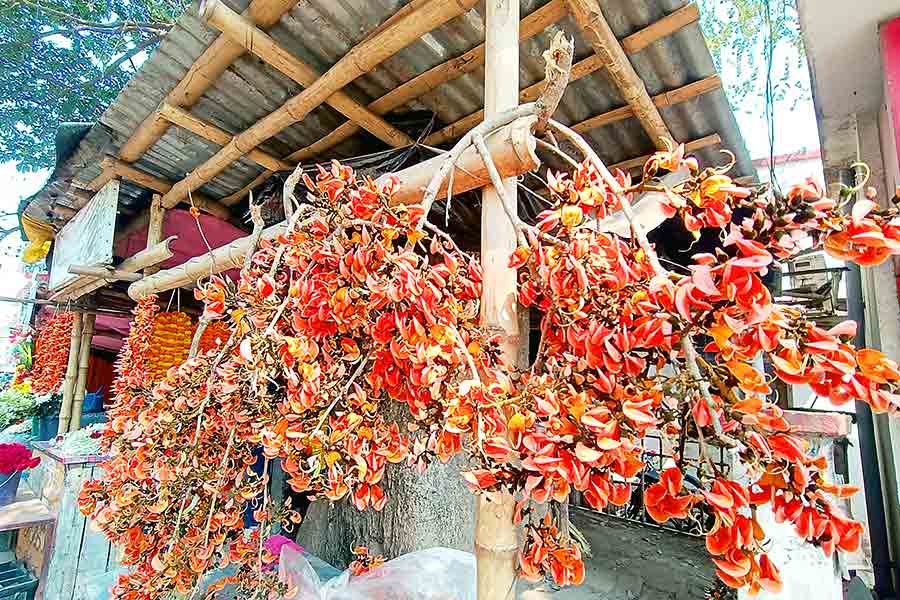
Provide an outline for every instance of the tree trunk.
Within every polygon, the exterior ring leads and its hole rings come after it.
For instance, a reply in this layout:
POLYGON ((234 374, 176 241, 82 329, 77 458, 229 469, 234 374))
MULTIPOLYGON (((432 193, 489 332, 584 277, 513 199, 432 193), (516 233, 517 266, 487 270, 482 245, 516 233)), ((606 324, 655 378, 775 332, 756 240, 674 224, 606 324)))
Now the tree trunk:
MULTIPOLYGON (((357 545, 367 545, 373 553, 382 554, 389 560, 414 551, 434 547, 448 547, 466 551, 472 551, 474 527, 474 497, 465 487, 459 474, 464 467, 463 456, 458 456, 448 464, 434 463, 422 474, 404 464, 387 466, 382 486, 388 499, 383 511, 357 511, 346 498, 334 503, 323 499, 312 503, 300 528, 297 540, 305 549, 338 568, 346 568, 351 560, 351 549, 357 545)), ((395 402, 388 409, 388 418, 404 422, 410 418, 406 407, 395 402)))

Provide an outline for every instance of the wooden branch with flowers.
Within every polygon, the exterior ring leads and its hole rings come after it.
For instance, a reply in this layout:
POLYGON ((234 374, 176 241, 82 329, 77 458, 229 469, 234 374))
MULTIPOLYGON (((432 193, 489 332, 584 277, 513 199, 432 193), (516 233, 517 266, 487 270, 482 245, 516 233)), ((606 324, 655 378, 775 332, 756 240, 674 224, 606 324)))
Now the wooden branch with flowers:
POLYGON ((518 220, 512 198, 503 199, 521 244, 508 259, 519 275, 518 301, 542 313, 540 352, 534 366, 520 371, 503 361, 499 339, 479 326, 482 266, 426 217, 457 157, 472 144, 479 150, 493 179, 498 179, 482 140, 518 117, 550 115, 545 100, 494 116, 459 141, 431 182, 421 206, 393 206, 394 180, 380 186, 337 163, 302 181, 308 195, 293 211, 285 232, 271 240, 257 239, 237 283, 213 275, 196 293, 205 304, 204 319, 227 323, 228 333, 214 349, 195 354, 153 386, 146 369, 156 298, 141 298, 119 369, 106 439, 110 456, 105 479, 84 486, 80 507, 122 550, 132 573, 118 578, 114 598, 156 600, 173 594, 213 593, 229 582, 241 598, 261 600, 289 592, 266 567, 276 559, 262 544, 277 521, 288 528, 300 518, 290 505, 274 506, 266 492, 268 477, 249 470, 260 446, 267 462, 280 459, 290 487, 315 499, 348 500, 359 510, 381 510, 389 500, 380 485, 387 462, 421 469, 464 452, 471 466, 461 475, 474 492, 489 498, 508 493, 516 498, 515 522, 523 527, 518 571, 532 581, 549 574, 560 584, 578 584, 585 578, 582 554, 557 510, 537 511, 536 504, 560 505, 577 490, 594 509, 629 501, 631 479, 642 469, 642 440, 649 430, 735 448, 751 479, 733 481, 712 468, 701 470, 702 493, 685 492, 681 468, 668 468, 644 496, 647 510, 657 522, 685 518, 698 507, 715 522, 705 539, 721 580, 732 587, 778 591, 780 572, 764 552, 765 535, 755 515, 764 504, 825 553, 858 548, 863 527, 842 514, 831 501, 855 490, 824 480, 825 458, 810 456, 770 398, 770 384, 753 363, 761 353, 772 363, 775 375, 787 383, 805 383, 835 403, 864 400, 877 412, 898 410, 898 363, 873 350, 852 347, 853 323, 822 331, 794 308, 777 305, 760 278, 776 259, 789 258, 805 239, 834 255, 869 266, 900 253, 900 221, 896 212, 860 199, 849 214, 812 182, 792 187, 783 198, 737 186, 722 168, 703 169, 677 145, 656 154, 646 163, 640 183, 608 170, 579 135, 548 118, 548 145, 563 153, 556 140, 569 141, 582 155, 572 172, 547 174, 553 206, 531 224, 518 220), (723 228, 725 243, 715 254, 696 255, 688 275, 665 270, 631 210, 631 198, 646 191, 664 191, 663 210, 691 230, 723 228), (629 238, 597 230, 596 222, 620 210, 633 226, 629 238), (205 572, 231 563, 237 573, 207 590, 197 589, 205 572), (408 422, 388 422, 383 413, 395 401, 409 408, 408 422), (663 175, 683 169, 689 176, 673 187, 660 183, 663 175), (245 532, 242 514, 250 504, 260 526, 245 532), (708 339, 702 360, 693 342, 702 335, 708 339), (663 374, 668 367, 678 372, 676 386, 663 374), (753 215, 733 224, 737 208, 753 215))

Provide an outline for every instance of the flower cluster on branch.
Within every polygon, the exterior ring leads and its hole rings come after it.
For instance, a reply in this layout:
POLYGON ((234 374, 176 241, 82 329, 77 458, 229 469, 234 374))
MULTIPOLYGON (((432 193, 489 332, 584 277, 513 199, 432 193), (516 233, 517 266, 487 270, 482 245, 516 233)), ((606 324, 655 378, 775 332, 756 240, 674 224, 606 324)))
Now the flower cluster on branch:
POLYGON ((462 476, 475 493, 513 494, 517 500, 516 520, 525 526, 519 571, 532 580, 550 573, 559 584, 578 584, 585 578, 582 554, 557 510, 539 510, 536 505, 563 503, 577 490, 595 509, 629 501, 632 479, 643 469, 642 440, 653 429, 674 440, 698 439, 704 454, 712 444, 731 447, 746 467, 748 480, 731 480, 711 466, 701 471, 702 491, 683 489, 683 457, 646 490, 645 506, 656 521, 687 518, 699 507, 714 520, 706 539, 720 578, 731 587, 778 590, 779 571, 765 553, 757 510, 770 504, 778 520, 793 522, 799 535, 829 552, 858 548, 862 526, 844 517, 832 500, 854 491, 827 481, 825 459, 813 457, 771 400, 771 382, 754 361, 768 355, 776 376, 787 382, 805 382, 837 403, 862 399, 879 412, 897 408, 898 364, 876 351, 853 349, 851 323, 826 331, 805 320, 800 311, 777 305, 760 278, 777 258, 790 257, 808 239, 841 256, 868 264, 897 252, 897 214, 860 202, 848 216, 813 183, 793 188, 784 199, 754 193, 737 185, 721 170, 701 170, 680 148, 654 155, 637 185, 620 173, 616 180, 590 158, 572 173, 548 176, 554 204, 534 225, 515 223, 524 242, 509 258, 519 277, 519 302, 542 313, 540 350, 535 364, 520 373, 504 360, 498 339, 479 327, 482 267, 426 219, 421 207, 392 205, 393 181, 382 187, 339 164, 303 181, 310 192, 280 237, 261 242, 236 283, 215 276, 196 293, 205 304, 205 317, 226 324, 228 340, 174 368, 154 387, 146 369, 156 299, 141 300, 123 358, 107 438, 111 454, 103 481, 86 484, 79 505, 111 539, 125 547, 124 562, 135 569, 114 587, 116 599, 155 600, 173 592, 190 593, 209 569, 236 563, 235 583, 245 598, 264 598, 279 585, 267 567, 275 558, 262 544, 273 522, 292 523, 300 518, 287 506, 273 506, 267 494, 268 465, 278 458, 294 491, 333 501, 346 499, 359 509, 382 510, 388 501, 381 484, 388 462, 420 469, 463 451, 471 462, 462 476), (630 206, 633 195, 657 189, 660 174, 681 169, 691 173, 686 181, 665 190, 665 209, 689 228, 720 227, 726 239, 717 254, 698 255, 688 274, 665 273, 640 234, 627 239, 599 229, 601 218, 630 206), (387 403, 401 403, 409 416, 398 422, 385 419, 387 403), (260 526, 247 533, 242 518, 249 505, 260 526), (748 208, 752 216, 732 226, 732 211, 748 208), (690 339, 700 336, 710 340, 698 357, 690 339), (262 460, 262 477, 249 468, 262 460))

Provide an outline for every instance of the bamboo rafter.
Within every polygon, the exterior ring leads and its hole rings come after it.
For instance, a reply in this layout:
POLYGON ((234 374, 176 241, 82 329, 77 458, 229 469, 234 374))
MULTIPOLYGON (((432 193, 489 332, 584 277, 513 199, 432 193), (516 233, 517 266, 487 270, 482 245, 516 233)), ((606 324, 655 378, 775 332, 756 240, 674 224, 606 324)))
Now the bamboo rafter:
MULTIPOLYGON (((163 205, 168 208, 183 200, 189 192, 197 189, 223 171, 233 162, 257 146, 303 118, 346 85, 433 29, 460 15, 477 4, 477 0, 431 0, 384 29, 376 35, 355 46, 324 74, 311 85, 277 109, 237 136, 225 147, 179 182, 163 197, 163 205)), ((204 0, 200 9, 201 14, 207 14, 220 0, 204 0)))
MULTIPOLYGON (((221 36, 213 42, 191 66, 187 73, 164 99, 165 103, 184 108, 188 108, 195 104, 231 65, 236 60, 245 53, 245 48, 225 36, 221 36)), ((162 118, 154 111, 138 127, 119 151, 119 158, 126 162, 134 162, 163 137, 170 127, 170 122, 162 118)), ((297 4, 297 0, 254 0, 243 14, 261 28, 266 29, 274 25, 297 4)))
MULTIPOLYGON (((384 114, 420 97, 436 88, 484 65, 485 47, 483 43, 463 54, 441 63, 395 88, 369 104, 367 108, 377 114, 384 114)), ((641 50, 650 44, 676 32, 699 19, 699 11, 695 4, 688 4, 623 39, 622 46, 630 54, 641 50)), ((535 36, 568 14, 564 0, 552 0, 520 20, 519 27, 519 40, 524 41, 535 36)), ((346 122, 318 141, 289 155, 286 160, 300 162, 319 155, 356 134, 360 129, 352 122, 346 122)), ((464 134, 483 120, 483 109, 449 125, 427 137, 423 143, 434 146, 441 145, 464 134)), ((571 81, 576 81, 603 68, 602 58, 594 54, 572 65, 571 81)), ((265 171, 238 191, 222 199, 221 203, 227 206, 240 202, 251 191, 266 181, 275 172, 265 171)), ((676 90, 655 96, 652 100, 659 106, 665 106, 688 99, 684 97, 676 100, 671 97, 697 84, 690 84, 676 90)), ((519 102, 530 102, 537 98, 546 82, 541 81, 522 89, 519 102)), ((620 113, 624 119, 634 116, 633 110, 629 107, 620 113)))

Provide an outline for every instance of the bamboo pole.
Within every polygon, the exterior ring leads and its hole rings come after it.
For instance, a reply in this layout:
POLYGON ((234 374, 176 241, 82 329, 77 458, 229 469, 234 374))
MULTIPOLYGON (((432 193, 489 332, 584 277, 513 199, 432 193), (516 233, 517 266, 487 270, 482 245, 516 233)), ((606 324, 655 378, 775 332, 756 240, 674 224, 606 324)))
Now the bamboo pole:
POLYGON ((115 280, 133 282, 138 281, 143 278, 140 274, 127 272, 109 267, 99 267, 79 265, 72 265, 67 269, 70 274, 92 277, 109 281, 115 280))
MULTIPOLYGON (((481 302, 481 321, 487 332, 501 334, 501 347, 508 361, 514 365, 519 360, 519 346, 527 341, 528 330, 519 330, 516 271, 508 266, 509 257, 517 245, 516 232, 505 211, 501 194, 510 199, 516 198, 516 179, 504 179, 504 189, 499 190, 489 186, 483 190, 481 225, 481 256, 483 271, 483 290, 481 302)), ((493 500, 482 494, 476 500, 475 554, 477 563, 477 600, 512 600, 515 596, 517 537, 513 519, 515 499, 505 492, 493 500)), ((485 28, 485 118, 517 106, 519 93, 519 48, 518 44, 519 0, 491 0, 486 3, 485 28)), ((510 205, 517 205, 513 199, 510 205)))
MULTIPOLYGON (((173 90, 166 95, 164 102, 187 109, 198 101, 203 95, 231 65, 235 60, 245 53, 245 49, 226 36, 221 36, 212 43, 192 65, 173 90)), ((154 111, 142 122, 119 151, 119 158, 127 162, 134 162, 157 142, 168 130, 171 124, 154 111)), ((266 29, 278 22, 280 18, 297 4, 297 0, 254 0, 243 14, 259 27, 266 29)))
MULTIPOLYGON (((201 16, 209 24, 218 29, 258 57, 305 88, 311 86, 321 77, 321 73, 297 58, 281 46, 271 37, 222 3, 215 1, 201 4, 201 16)), ((414 143, 410 137, 341 91, 337 91, 324 101, 351 120, 389 145, 395 147, 403 147, 414 143)))
POLYGON ((66 434, 70 423, 77 377, 79 365, 82 323, 83 314, 75 313, 73 319, 67 368, 64 380, 63 393, 63 398, 60 410, 58 430, 58 435, 66 434))
MULTIPOLYGON (((100 162, 105 173, 111 173, 113 178, 120 177, 160 194, 166 194, 173 187, 171 183, 158 177, 154 176, 111 156, 107 156, 100 162)), ((229 209, 215 200, 199 192, 192 192, 190 198, 198 209, 224 220, 230 219, 232 215, 229 209)), ((92 185, 99 180, 99 178, 90 184, 92 185)), ((188 196, 183 199, 188 202, 188 196)))
POLYGON ((75 431, 80 429, 83 405, 86 392, 87 380, 89 369, 91 343, 95 328, 96 318, 96 314, 84 314, 83 320, 82 330, 79 353, 78 375, 72 404, 71 417, 67 431, 75 431))
POLYGON ((673 138, 658 110, 652 101, 642 80, 635 71, 626 54, 606 20, 597 0, 566 0, 571 14, 597 55, 601 56, 611 79, 621 92, 625 101, 632 109, 653 143, 659 149, 665 149, 663 140, 673 138))
MULTIPOLYGON (((229 144, 175 185, 163 198, 163 206, 171 207, 223 171, 233 162, 257 146, 291 125, 303 119, 329 97, 397 52, 433 29, 460 15, 476 4, 479 0, 432 0, 367 40, 354 47, 322 76, 296 96, 233 139, 229 144)), ((221 0, 205 0, 201 5, 201 13, 205 12, 221 0)))
MULTIPOLYGON (((154 193, 149 211, 147 230, 147 248, 151 248, 158 244, 162 241, 165 213, 166 209, 161 205, 161 196, 154 193)), ((159 271, 158 263, 144 268, 144 275, 151 275, 159 271)))
MULTIPOLYGON (((232 135, 213 124, 203 120, 187 111, 173 105, 163 102, 157 110, 162 117, 174 124, 216 144, 223 146, 228 144, 233 139, 232 135)), ((254 149, 247 153, 247 158, 267 169, 274 171, 283 171, 293 169, 294 165, 258 149, 254 149)))
MULTIPOLYGON (((136 300, 147 295, 189 285, 206 276, 241 266, 252 243, 252 235, 234 241, 209 253, 193 258, 180 265, 149 276, 131 285, 128 290, 129 297, 136 300)), ((485 140, 501 175, 505 177, 515 177, 536 168, 539 164, 535 151, 536 142, 530 132, 531 119, 519 119, 498 131, 485 140)), ((394 203, 411 205, 420 202, 433 175, 442 166, 444 157, 439 156, 392 174, 401 182, 393 197, 394 203)), ((489 179, 487 169, 474 150, 463 152, 453 173, 453 189, 456 194, 483 186, 489 179)), ((284 222, 264 229, 263 238, 271 239, 284 231, 284 222)), ((381 185, 385 182, 386 176, 378 180, 381 185)), ((446 184, 441 191, 446 194, 446 184)))
MULTIPOLYGON (((119 265, 118 270, 126 272, 135 273, 151 266, 156 265, 172 257, 174 254, 169 245, 178 236, 173 236, 132 256, 119 265)), ((54 293, 50 300, 57 301, 73 300, 107 285, 105 280, 93 280, 73 287, 65 288, 54 293)))

